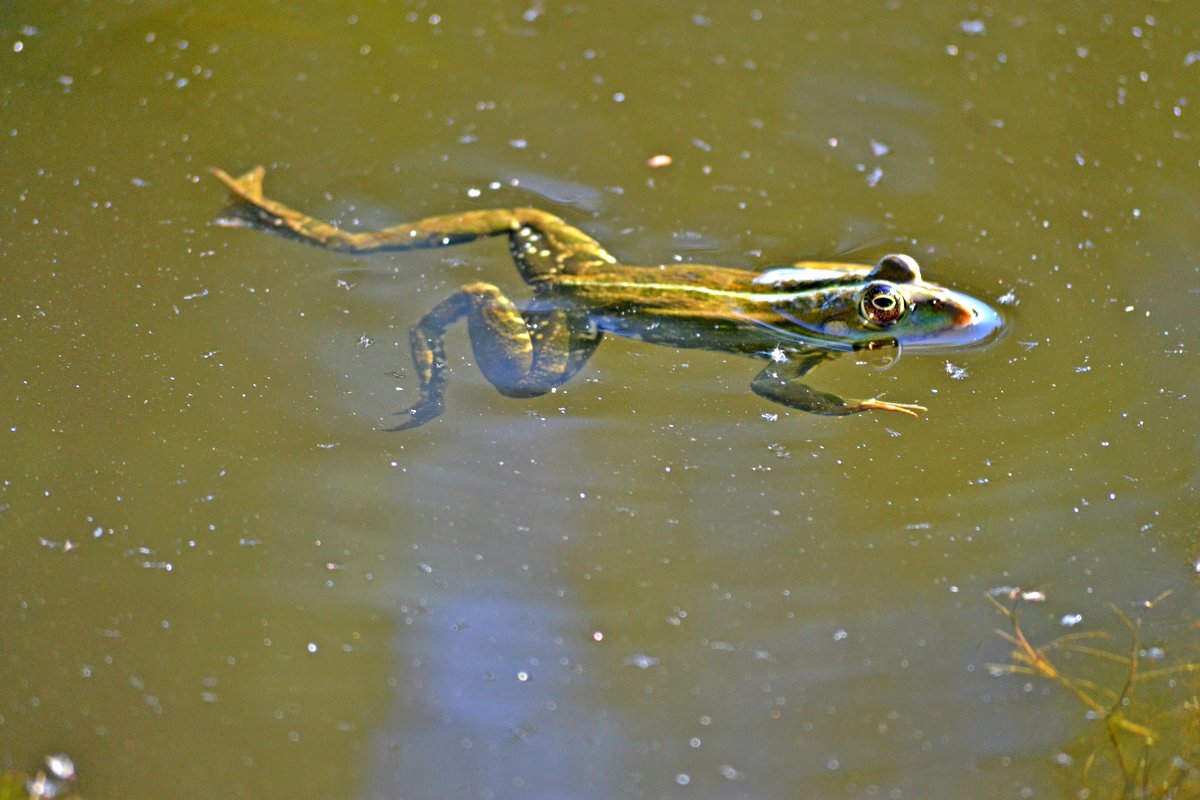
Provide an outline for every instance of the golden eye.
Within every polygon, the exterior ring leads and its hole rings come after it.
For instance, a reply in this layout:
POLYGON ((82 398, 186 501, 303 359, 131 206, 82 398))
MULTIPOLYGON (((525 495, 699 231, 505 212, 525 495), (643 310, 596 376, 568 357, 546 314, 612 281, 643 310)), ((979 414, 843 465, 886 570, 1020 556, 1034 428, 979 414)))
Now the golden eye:
POLYGON ((885 283, 876 283, 867 287, 864 291, 859 302, 859 313, 869 323, 886 328, 896 323, 904 314, 906 310, 906 302, 904 296, 895 286, 885 283))

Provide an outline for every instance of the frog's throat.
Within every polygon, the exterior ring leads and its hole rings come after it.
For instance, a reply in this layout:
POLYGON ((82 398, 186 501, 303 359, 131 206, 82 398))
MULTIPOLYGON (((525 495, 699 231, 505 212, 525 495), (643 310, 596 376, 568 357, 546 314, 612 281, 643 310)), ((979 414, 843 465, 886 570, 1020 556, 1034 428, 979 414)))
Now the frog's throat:
POLYGON ((852 352, 859 348, 853 343, 835 338, 821 336, 815 333, 809 333, 783 328, 748 314, 733 312, 737 317, 771 331, 784 340, 809 347, 814 347, 826 350, 842 352, 852 352))

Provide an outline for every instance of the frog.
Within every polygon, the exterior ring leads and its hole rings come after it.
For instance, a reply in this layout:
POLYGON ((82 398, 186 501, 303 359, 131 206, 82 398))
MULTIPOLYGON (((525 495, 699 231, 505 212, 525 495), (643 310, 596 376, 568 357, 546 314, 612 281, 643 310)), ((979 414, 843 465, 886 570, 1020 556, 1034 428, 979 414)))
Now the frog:
POLYGON ((882 350, 952 350, 976 346, 995 338, 1004 325, 1001 316, 984 302, 923 278, 916 258, 898 253, 885 255, 872 264, 808 261, 759 270, 679 262, 645 266, 623 264, 587 233, 554 214, 532 207, 472 209, 371 230, 348 230, 296 210, 264 195, 265 168, 260 165, 237 177, 215 167, 209 171, 230 190, 230 204, 217 221, 227 225, 254 227, 335 252, 357 254, 448 247, 494 237, 506 237, 510 256, 533 297, 517 303, 492 283, 477 281, 461 285, 410 328, 411 355, 419 383, 417 401, 398 414, 403 420, 385 431, 419 428, 444 412, 449 371, 444 339, 449 328, 464 318, 478 369, 503 396, 527 399, 555 391, 581 371, 606 334, 677 348, 693 348, 742 355, 765 362, 750 384, 751 391, 774 404, 833 418, 878 411, 917 418, 928 408, 875 398, 851 399, 810 385, 805 377, 817 367, 847 353, 882 350))

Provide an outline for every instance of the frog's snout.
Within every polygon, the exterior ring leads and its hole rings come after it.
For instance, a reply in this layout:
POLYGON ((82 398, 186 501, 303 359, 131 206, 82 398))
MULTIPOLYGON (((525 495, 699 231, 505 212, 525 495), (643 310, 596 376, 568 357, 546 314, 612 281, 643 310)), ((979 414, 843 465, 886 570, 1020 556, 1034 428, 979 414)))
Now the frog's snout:
POLYGON ((955 326, 960 329, 973 331, 976 335, 977 340, 983 340, 995 334, 1003 325, 1003 319, 996 311, 986 304, 968 296, 961 296, 956 306, 955 326))

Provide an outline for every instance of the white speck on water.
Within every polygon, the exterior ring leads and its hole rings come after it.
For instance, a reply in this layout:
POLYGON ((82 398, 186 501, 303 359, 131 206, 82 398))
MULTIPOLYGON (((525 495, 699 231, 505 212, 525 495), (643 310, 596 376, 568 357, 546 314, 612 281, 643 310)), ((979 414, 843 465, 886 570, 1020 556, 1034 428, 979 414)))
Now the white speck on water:
POLYGON ((1066 627, 1073 627, 1081 623, 1083 619, 1081 614, 1076 613, 1074 614, 1067 614, 1061 617, 1060 624, 1066 627))
POLYGON ((1019 305, 1019 301, 1016 296, 1014 290, 1011 289, 995 299, 998 304, 1009 306, 1014 306, 1019 305))
POLYGON ((719 767, 719 771, 722 776, 728 780, 735 781, 739 781, 745 778, 743 774, 731 765, 727 764, 724 764, 719 767))
POLYGON ((64 754, 46 755, 45 760, 48 769, 55 778, 68 781, 75 780, 76 776, 76 768, 71 758, 64 754))
POLYGON ((840 629, 835 632, 833 636, 833 640, 839 642, 844 640, 848 638, 848 633, 845 629, 840 629))
POLYGON ((986 34, 986 26, 983 20, 962 20, 959 26, 962 32, 970 36, 981 36, 986 34))
POLYGON ((680 773, 675 776, 675 781, 678 785, 683 786, 687 786, 690 782, 690 776, 686 773, 680 773))
POLYGON ((870 144, 873 154, 878 157, 884 156, 890 152, 890 147, 884 143, 871 139, 870 144))
POLYGON ((308 643, 306 648, 308 653, 316 653, 318 650, 318 645, 313 642, 308 643))
POLYGON ((876 167, 866 175, 866 181, 869 187, 874 188, 882 179, 884 174, 882 168, 876 167))
POLYGON ((659 659, 642 653, 636 653, 626 658, 623 663, 626 665, 635 667, 639 669, 648 669, 659 664, 659 659))
POLYGON ((949 361, 945 361, 945 370, 951 379, 956 380, 962 380, 968 377, 968 373, 966 369, 955 365, 949 361))

